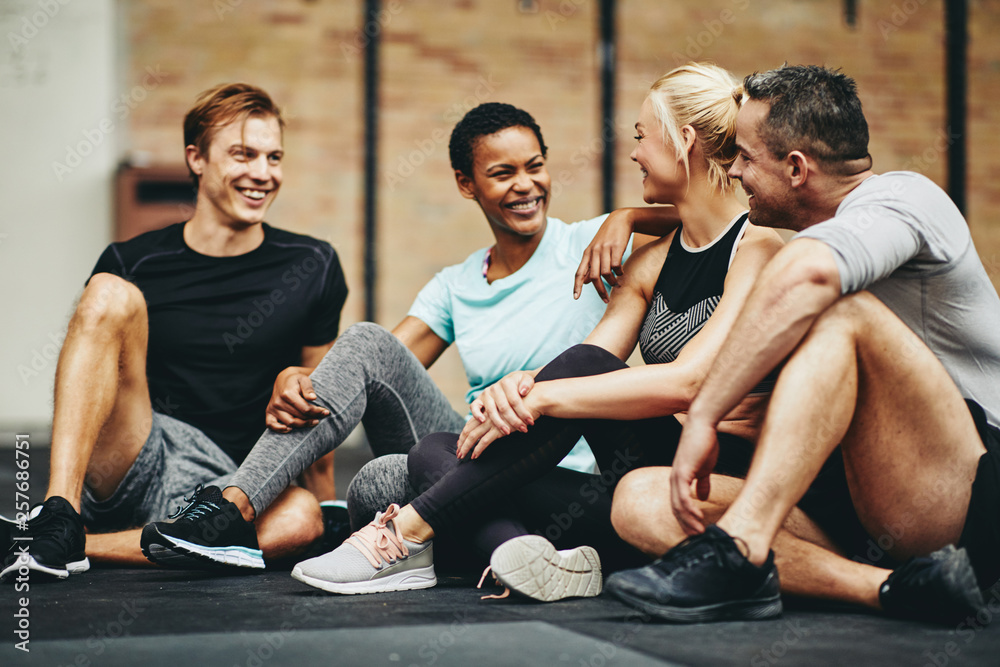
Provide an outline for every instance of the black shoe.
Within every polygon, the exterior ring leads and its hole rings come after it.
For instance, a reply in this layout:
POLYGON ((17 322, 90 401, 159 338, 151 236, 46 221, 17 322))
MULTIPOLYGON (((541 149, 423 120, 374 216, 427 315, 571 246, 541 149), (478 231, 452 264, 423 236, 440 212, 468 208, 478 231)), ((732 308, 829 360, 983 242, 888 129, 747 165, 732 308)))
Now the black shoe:
POLYGON ((21 531, 22 527, 26 531, 26 526, 4 516, 0 514, 0 555, 5 557, 13 544, 15 535, 22 535, 21 531))
POLYGON ((891 573, 879 589, 879 598, 885 613, 899 618, 954 625, 972 616, 986 606, 965 549, 949 545, 927 556, 911 558, 891 573))
POLYGON ((65 579, 71 574, 81 573, 89 569, 89 561, 85 554, 85 536, 83 520, 66 499, 54 496, 32 508, 24 530, 16 523, 11 532, 10 545, 3 562, 3 568, 0 572, 0 580, 9 581, 14 579, 16 574, 25 574, 25 569, 59 579, 65 579))
POLYGON ((141 547, 144 555, 151 561, 158 564, 191 568, 204 568, 206 564, 261 569, 265 567, 253 524, 244 520, 237 506, 222 497, 220 489, 214 486, 204 487, 199 486, 192 497, 186 499, 190 504, 170 517, 170 521, 154 522, 144 527, 141 536, 141 547))
POLYGON ((321 539, 322 553, 326 553, 340 546, 352 533, 347 509, 337 501, 320 503, 324 528, 324 532, 321 539))
POLYGON ((702 534, 689 538, 650 565, 613 574, 606 581, 605 590, 622 601, 650 615, 676 622, 707 622, 723 620, 755 620, 779 616, 782 611, 778 575, 771 551, 762 567, 753 565, 742 555, 733 538, 713 524, 702 534))

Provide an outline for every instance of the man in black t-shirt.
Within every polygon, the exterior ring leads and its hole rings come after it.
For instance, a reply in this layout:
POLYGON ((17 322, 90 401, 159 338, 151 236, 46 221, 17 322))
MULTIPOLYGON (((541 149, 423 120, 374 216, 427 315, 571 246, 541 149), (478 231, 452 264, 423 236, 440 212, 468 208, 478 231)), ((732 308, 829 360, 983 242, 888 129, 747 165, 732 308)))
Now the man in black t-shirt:
MULTIPOLYGON (((264 429, 269 397, 290 388, 311 400, 308 375, 335 340, 347 289, 335 250, 325 242, 272 228, 262 222, 282 183, 282 118, 266 92, 246 84, 228 84, 205 91, 184 120, 186 161, 197 186, 197 204, 191 220, 108 247, 99 260, 70 322, 56 372, 50 479, 45 502, 17 518, 26 522, 26 538, 9 547, 0 577, 8 579, 25 568, 60 578, 89 569, 89 559, 132 565, 149 563, 140 549, 140 527, 175 510, 198 484, 219 484, 240 463, 264 429)), ((323 533, 318 500, 303 488, 288 488, 256 525, 265 557, 292 555, 323 533)), ((159 563, 181 555, 163 553, 159 563)))

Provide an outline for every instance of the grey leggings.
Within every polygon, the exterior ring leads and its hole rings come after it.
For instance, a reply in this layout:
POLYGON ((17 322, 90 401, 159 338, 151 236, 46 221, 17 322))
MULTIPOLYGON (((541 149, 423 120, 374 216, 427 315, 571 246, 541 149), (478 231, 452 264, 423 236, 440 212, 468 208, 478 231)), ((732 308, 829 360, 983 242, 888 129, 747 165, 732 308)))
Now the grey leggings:
POLYGON ((460 432, 466 420, 455 411, 416 357, 390 332, 373 323, 358 323, 344 332, 310 376, 317 398, 314 402, 331 411, 317 426, 297 429, 287 434, 266 431, 233 476, 230 485, 244 490, 258 515, 264 511, 283 490, 312 463, 341 444, 359 423, 363 424, 374 455, 405 453, 424 436, 439 431, 460 432))

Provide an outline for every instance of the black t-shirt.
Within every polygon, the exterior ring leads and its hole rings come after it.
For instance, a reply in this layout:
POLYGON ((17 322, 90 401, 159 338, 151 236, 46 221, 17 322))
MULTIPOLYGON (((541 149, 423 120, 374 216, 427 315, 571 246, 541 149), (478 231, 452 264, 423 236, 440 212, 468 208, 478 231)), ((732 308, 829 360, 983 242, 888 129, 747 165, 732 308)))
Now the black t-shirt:
POLYGON ((150 396, 154 410, 175 417, 202 430, 239 464, 265 429, 265 411, 277 374, 286 367, 300 364, 302 347, 326 344, 337 337, 341 310, 348 292, 336 251, 326 242, 263 225, 264 241, 256 250, 234 257, 208 257, 191 250, 183 240, 183 222, 107 247, 92 272, 117 274, 135 284, 145 295, 149 321, 147 368, 150 396))

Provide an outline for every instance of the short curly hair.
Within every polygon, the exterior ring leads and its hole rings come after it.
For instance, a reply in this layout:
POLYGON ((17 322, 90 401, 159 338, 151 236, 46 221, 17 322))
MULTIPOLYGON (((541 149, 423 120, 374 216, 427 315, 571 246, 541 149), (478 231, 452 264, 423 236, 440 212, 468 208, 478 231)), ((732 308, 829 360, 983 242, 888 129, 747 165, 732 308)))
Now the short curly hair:
POLYGON ((491 135, 511 127, 526 127, 534 133, 538 141, 542 156, 546 157, 547 149, 540 129, 534 118, 529 113, 510 104, 491 102, 479 105, 468 112, 457 124, 452 132, 449 144, 449 152, 452 168, 471 178, 473 174, 473 150, 481 137, 491 135))

